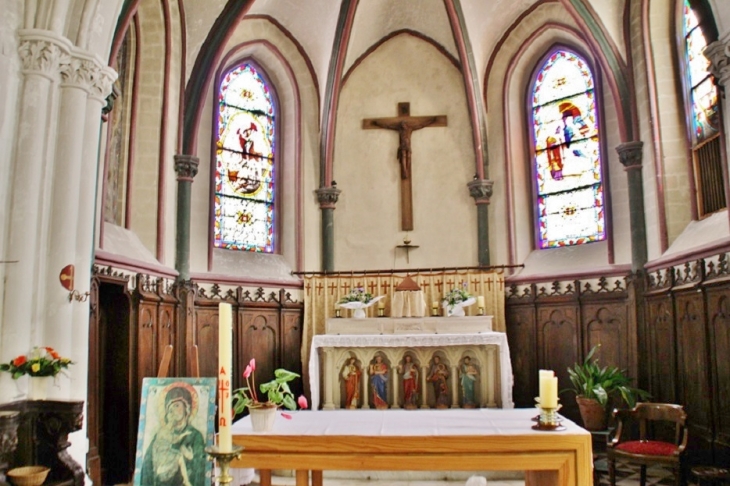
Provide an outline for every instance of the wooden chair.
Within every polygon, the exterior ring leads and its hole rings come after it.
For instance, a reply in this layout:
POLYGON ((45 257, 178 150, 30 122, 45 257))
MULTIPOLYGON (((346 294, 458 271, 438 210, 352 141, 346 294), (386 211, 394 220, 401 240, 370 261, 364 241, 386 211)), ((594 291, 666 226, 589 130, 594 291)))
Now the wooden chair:
POLYGON ((657 465, 672 467, 676 486, 683 486, 685 466, 683 462, 688 439, 686 424, 686 414, 681 405, 656 403, 638 403, 635 408, 628 410, 614 410, 613 415, 616 419, 617 428, 613 437, 608 443, 607 452, 609 474, 611 486, 616 485, 616 460, 640 465, 640 486, 646 486, 646 466, 657 465), (636 428, 638 424, 638 438, 636 428))

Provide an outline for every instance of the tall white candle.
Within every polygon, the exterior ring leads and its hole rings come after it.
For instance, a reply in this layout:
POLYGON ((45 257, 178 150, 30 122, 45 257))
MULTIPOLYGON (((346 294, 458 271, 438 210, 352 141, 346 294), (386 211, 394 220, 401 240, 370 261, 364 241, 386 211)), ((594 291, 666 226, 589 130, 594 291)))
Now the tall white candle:
POLYGON ((482 308, 482 309, 485 308, 485 301, 484 296, 478 296, 477 299, 477 307, 482 308))
POLYGON ((551 370, 539 370, 539 394, 540 402, 541 406, 545 406, 544 401, 547 396, 547 386, 548 380, 554 377, 554 372, 551 370))
POLYGON ((230 452, 232 448, 231 424, 232 418, 232 397, 231 392, 232 378, 231 374, 232 366, 232 311, 231 304, 225 303, 219 303, 219 348, 218 385, 219 401, 218 446, 220 451, 225 452, 230 452))

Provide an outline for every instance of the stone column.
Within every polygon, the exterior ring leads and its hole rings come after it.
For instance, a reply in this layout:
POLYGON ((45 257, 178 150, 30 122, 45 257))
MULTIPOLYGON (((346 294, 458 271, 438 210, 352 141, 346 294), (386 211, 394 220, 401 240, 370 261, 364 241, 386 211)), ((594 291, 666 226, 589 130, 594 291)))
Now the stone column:
POLYGON ((322 381, 324 396, 323 410, 334 410, 335 408, 333 397, 333 388, 335 379, 334 375, 333 352, 333 348, 323 348, 324 366, 322 381))
POLYGON ((428 364, 421 367, 421 407, 419 408, 425 409, 429 409, 427 398, 427 377, 429 370, 428 364))
MULTIPOLYGON (((71 357, 77 363, 84 363, 88 354, 86 332, 81 332, 84 344, 76 351, 73 342, 76 334, 68 330, 74 323, 74 312, 77 307, 84 309, 78 317, 87 329, 88 324, 88 305, 86 301, 90 283, 91 238, 84 242, 82 237, 93 233, 94 198, 95 191, 97 150, 92 164, 84 164, 84 149, 86 144, 98 146, 98 132, 101 121, 101 103, 95 103, 95 112, 89 113, 87 107, 91 87, 100 76, 101 64, 90 57, 73 52, 62 58, 60 67, 61 81, 59 95, 58 129, 55 137, 54 160, 52 177, 49 231, 46 238, 47 258, 43 280, 45 284, 44 302, 45 306, 43 340, 37 343, 52 346, 62 355, 71 357), (62 268, 72 263, 75 269, 74 287, 76 299, 71 299, 68 291, 61 286, 58 276, 62 268), (86 138, 87 117, 93 117, 97 135, 91 141, 86 138), (81 251, 76 251, 81 243, 89 244, 81 251), (81 207, 82 198, 90 207, 81 207), (82 186, 83 181, 92 183, 82 186), (80 253, 84 258, 77 258, 80 253), (85 230, 82 235, 80 228, 85 230)), ((48 395, 52 398, 69 398, 70 381, 62 377, 58 379, 48 395)), ((86 386, 85 373, 75 367, 69 375, 78 378, 83 384, 80 391, 84 396, 86 386)))
POLYGON ((369 366, 366 362, 362 368, 362 389, 363 387, 362 396, 362 409, 369 409, 371 408, 369 404, 370 399, 369 390, 370 377, 369 372, 369 366))
POLYGON ((629 200, 632 252, 632 273, 642 271, 648 257, 644 205, 644 198, 642 168, 642 155, 643 141, 633 141, 621 144, 616 147, 620 161, 625 168, 628 179, 629 200))
POLYGON ((724 91, 724 96, 721 94, 719 101, 722 105, 724 126, 724 132, 727 138, 730 133, 730 99, 728 91, 730 88, 730 32, 722 38, 707 45, 703 53, 710 60, 710 71, 714 77, 716 82, 719 86, 721 91, 724 91))
MULTIPOLYGON (((495 400, 496 378, 496 351, 494 346, 489 345, 486 347, 487 363, 484 371, 487 376, 486 395, 487 397, 486 406, 492 408, 498 407, 495 400)), ((501 401, 504 405, 504 400, 501 401)))
POLYGON ((190 250, 190 224, 191 202, 191 186, 194 178, 198 171, 199 160, 196 156, 182 154, 174 156, 178 184, 177 197, 176 256, 176 269, 179 273, 178 280, 189 280, 190 250))
POLYGON ((321 228, 322 250, 322 271, 334 271, 334 209, 341 191, 333 183, 332 187, 322 187, 316 190, 318 200, 322 214, 321 228))
POLYGON ((451 408, 459 408, 459 396, 458 392, 460 383, 459 374, 459 368, 458 364, 451 366, 452 388, 452 403, 451 408))
POLYGON ((474 198, 477 209, 477 213, 478 261, 481 266, 490 266, 489 240, 488 211, 490 201, 493 191, 493 181, 484 179, 476 179, 466 184, 469 190, 470 196, 474 198))
MULTIPOLYGON (((38 287, 38 281, 42 277, 41 264, 45 250, 41 245, 47 232, 48 214, 44 212, 50 203, 47 199, 53 175, 49 157, 49 140, 53 123, 48 122, 53 112, 55 83, 59 80, 60 63, 64 55, 68 54, 70 46, 68 42, 49 32, 34 30, 19 30, 19 54, 22 65, 22 85, 18 102, 19 112, 17 136, 10 174, 12 193, 8 199, 13 210, 5 224, 8 237, 6 251, 3 259, 17 262, 6 265, 3 324, 0 355, 6 359, 28 351, 31 346, 32 336, 37 335, 40 322, 45 318, 42 293, 38 287)), ((0 402, 11 401, 17 392, 7 373, 1 373, 0 378, 0 402)))
POLYGON ((399 400, 399 374, 397 365, 391 368, 392 372, 392 384, 393 388, 391 409, 400 409, 399 400))

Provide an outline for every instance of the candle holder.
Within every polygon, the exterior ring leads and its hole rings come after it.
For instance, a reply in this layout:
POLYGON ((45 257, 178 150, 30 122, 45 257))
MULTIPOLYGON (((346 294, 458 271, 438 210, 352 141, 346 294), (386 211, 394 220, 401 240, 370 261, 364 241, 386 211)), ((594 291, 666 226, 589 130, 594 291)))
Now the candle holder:
POLYGON ((483 316, 485 313, 485 308, 483 307, 479 307, 478 310, 478 314, 476 315, 483 316))
POLYGON ((563 406, 559 404, 553 408, 548 408, 540 406, 539 398, 536 398, 536 407, 540 410, 540 414, 532 419, 537 423, 531 427, 532 429, 546 431, 556 431, 565 430, 559 415, 558 412, 563 406))
POLYGON ((438 317, 439 315, 439 311, 438 307, 432 307, 431 312, 431 316, 434 317, 438 317))
POLYGON ((336 310, 335 308, 335 317, 337 318, 339 318, 343 317, 341 315, 341 311, 338 307, 336 310))
POLYGON ((205 447, 205 450, 208 454, 218 465, 220 472, 217 479, 219 485, 224 485, 229 484, 233 481, 233 477, 229 474, 230 462, 234 459, 239 458, 243 447, 234 444, 231 451, 221 451, 218 445, 205 447))
POLYGON ((378 307, 377 312, 378 317, 384 317, 384 308, 378 307))

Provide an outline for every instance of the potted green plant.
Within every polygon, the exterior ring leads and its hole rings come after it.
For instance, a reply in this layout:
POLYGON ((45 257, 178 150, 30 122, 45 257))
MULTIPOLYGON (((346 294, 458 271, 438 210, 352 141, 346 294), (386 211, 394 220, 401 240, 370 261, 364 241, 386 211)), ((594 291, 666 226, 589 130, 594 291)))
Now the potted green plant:
MULTIPOLYGON (((255 374, 256 364, 255 359, 251 359, 243 374, 246 381, 246 386, 233 391, 233 409, 235 414, 241 414, 247 407, 251 416, 252 424, 255 431, 271 430, 275 418, 276 410, 281 407, 291 410, 295 410, 298 404, 301 409, 306 409, 308 405, 306 398, 302 395, 295 401, 294 396, 289 386, 289 382, 301 376, 299 374, 283 369, 274 370, 275 378, 269 382, 260 384, 259 389, 266 400, 260 400, 255 384, 255 374)), ((292 417, 282 414, 286 418, 292 417)))
POLYGON ((629 407, 633 408, 638 400, 644 400, 650 396, 647 391, 632 386, 632 379, 628 377, 626 371, 615 366, 602 366, 593 357, 600 345, 600 343, 591 349, 582 364, 578 363, 567 369, 572 387, 561 392, 570 391, 575 393, 580 412, 586 429, 596 431, 606 429, 608 408, 612 400, 621 398, 629 407))

